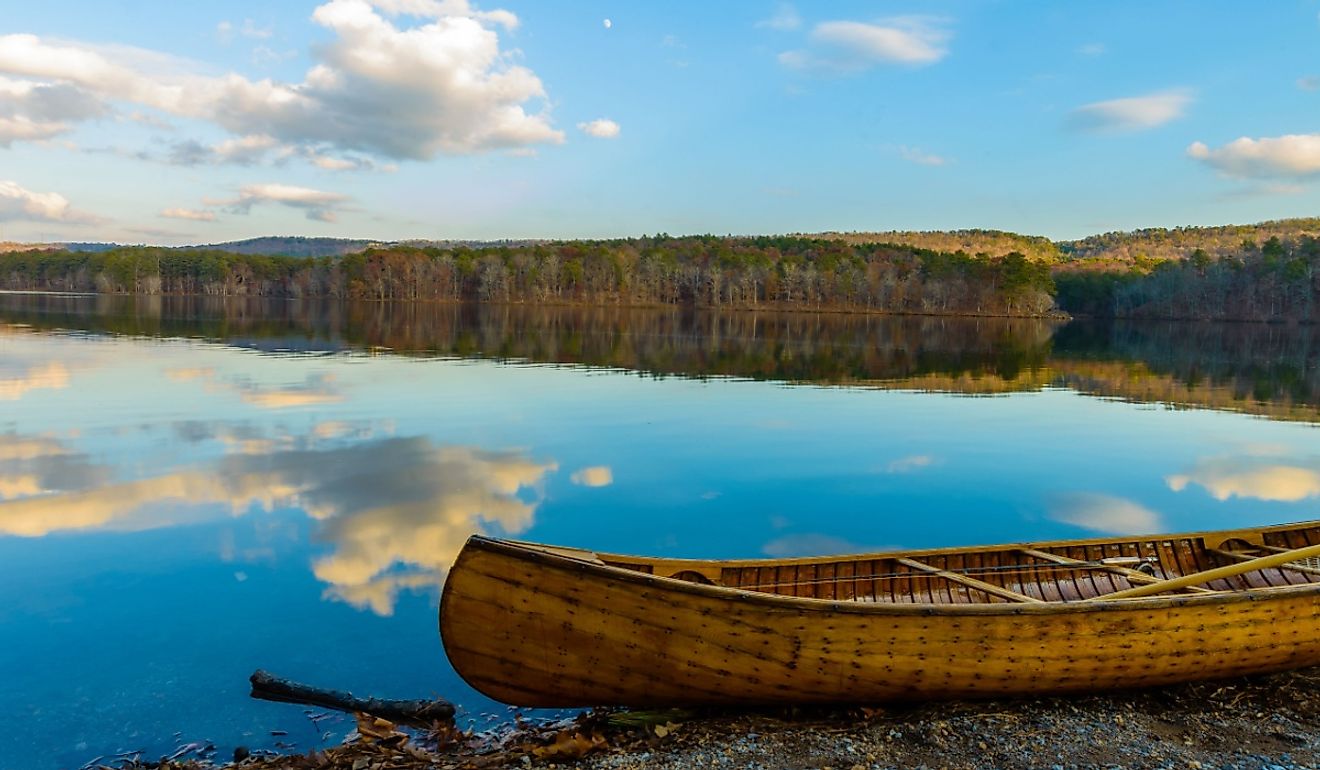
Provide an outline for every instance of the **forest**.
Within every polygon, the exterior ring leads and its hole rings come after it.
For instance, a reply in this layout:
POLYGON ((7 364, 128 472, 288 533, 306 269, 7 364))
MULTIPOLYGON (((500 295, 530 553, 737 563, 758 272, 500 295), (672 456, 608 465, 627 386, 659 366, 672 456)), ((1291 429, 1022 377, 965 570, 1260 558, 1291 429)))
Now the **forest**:
POLYGON ((1156 259, 1140 255, 1127 264, 1110 260, 1076 260, 1056 265, 1054 272, 1059 306, 1075 315, 1136 319, 1245 320, 1312 322, 1320 320, 1320 240, 1309 235, 1288 243, 1274 236, 1258 246, 1253 240, 1242 241, 1233 249, 1217 257, 1198 247, 1184 258, 1156 259))
MULTIPOLYGON (((1320 322, 1320 239, 1313 233, 1320 220, 1288 220, 1257 225, 1133 231, 1056 244, 1044 239, 994 231, 966 230, 943 233, 826 234, 818 236, 665 236, 595 241, 381 244, 353 252, 346 243, 334 242, 335 253, 316 256, 273 256, 207 248, 118 247, 105 250, 35 250, 0 252, 0 289, 118 294, 475 302, 551 305, 660 306, 1030 317, 1061 315, 1106 318, 1320 322), (951 250, 873 240, 886 237, 939 245, 951 250), (1261 242, 1249 236, 1275 232, 1261 242)), ((291 244, 297 251, 327 247, 310 241, 291 244)))
POLYGON ((805 237, 658 237, 505 245, 484 248, 390 245, 335 257, 307 258, 276 257, 209 250, 125 247, 103 252, 36 251, 0 253, 0 287, 7 290, 389 300, 422 300, 638 306, 681 305, 739 308, 776 308, 957 315, 1040 316, 1054 311, 1054 285, 1049 264, 1013 252, 1000 256, 805 237))

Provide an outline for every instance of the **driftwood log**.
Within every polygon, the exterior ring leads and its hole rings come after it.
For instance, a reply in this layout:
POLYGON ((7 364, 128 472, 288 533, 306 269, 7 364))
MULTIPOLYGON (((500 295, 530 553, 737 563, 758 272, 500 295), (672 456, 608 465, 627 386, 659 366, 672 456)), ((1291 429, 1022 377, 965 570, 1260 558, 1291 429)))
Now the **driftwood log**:
POLYGON ((397 723, 404 723, 420 727, 428 727, 435 723, 452 720, 455 706, 443 700, 398 700, 358 697, 346 692, 318 688, 277 677, 263 670, 257 670, 251 676, 251 697, 264 700, 315 706, 346 712, 362 712, 397 723))

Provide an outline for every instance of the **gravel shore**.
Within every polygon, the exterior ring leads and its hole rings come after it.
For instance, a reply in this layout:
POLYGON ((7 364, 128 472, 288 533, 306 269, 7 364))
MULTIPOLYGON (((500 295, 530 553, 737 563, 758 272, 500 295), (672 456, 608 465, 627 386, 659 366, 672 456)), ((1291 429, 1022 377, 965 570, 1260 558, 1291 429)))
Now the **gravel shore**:
MULTIPOLYGON (((246 770, 395 770, 544 767, 559 770, 693 770, 700 768, 883 770, 902 768, 1053 769, 1060 768, 1189 768, 1193 770, 1238 770, 1320 768, 1320 668, 1285 674, 1096 696, 1007 701, 936 703, 918 705, 689 714, 678 712, 592 712, 571 723, 521 728, 498 734, 469 735, 452 730, 429 736, 405 736, 385 726, 341 747, 303 755, 252 757, 229 766, 246 770)), ((199 763, 165 764, 166 768, 210 767, 199 763)), ((158 762, 136 767, 163 767, 158 762)))

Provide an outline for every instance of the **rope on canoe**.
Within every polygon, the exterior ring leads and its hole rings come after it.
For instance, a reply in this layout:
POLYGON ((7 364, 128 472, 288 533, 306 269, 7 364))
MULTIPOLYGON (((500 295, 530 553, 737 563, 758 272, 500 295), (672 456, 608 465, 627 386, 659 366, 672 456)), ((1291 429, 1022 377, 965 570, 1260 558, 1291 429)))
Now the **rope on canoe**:
MULTIPOLYGON (((1031 572, 1050 571, 1085 572, 1097 569, 1108 570, 1121 565, 1107 564, 1101 561, 1079 561, 1073 564, 1064 564, 1045 562, 953 568, 939 567, 940 571, 967 576, 984 575, 1006 572, 1031 572)), ((939 573, 908 570, 856 575, 837 575, 830 577, 785 581, 777 581, 752 584, 740 584, 732 587, 755 590, 771 588, 842 583, 869 580, 889 580, 901 578, 917 578, 939 579, 939 573)), ((1155 565, 1159 563, 1157 557, 1142 557, 1141 565, 1155 565)), ((788 567, 743 568, 775 570, 788 567)))
MULTIPOLYGON (((836 575, 829 577, 756 583, 731 586, 742 589, 753 590, 778 589, 787 587, 832 584, 845 584, 850 582, 920 578, 932 580, 941 578, 940 572, 971 576, 1010 572, 1021 572, 1033 575, 1043 572, 1063 572, 1088 573, 1092 570, 1103 570, 1122 578, 1122 571, 1118 569, 1129 565, 1108 563, 1102 560, 1078 561, 1071 563, 1040 562, 953 568, 932 566, 937 571, 927 572, 914 569, 857 575, 836 575)), ((1132 566, 1144 574, 1154 576, 1154 568, 1161 563, 1157 556, 1144 556, 1132 566)), ((1291 564, 1301 565, 1303 569, 1320 572, 1320 557, 1305 557, 1271 569, 1287 568, 1291 564)), ((786 567, 744 568, 778 570, 786 567)))

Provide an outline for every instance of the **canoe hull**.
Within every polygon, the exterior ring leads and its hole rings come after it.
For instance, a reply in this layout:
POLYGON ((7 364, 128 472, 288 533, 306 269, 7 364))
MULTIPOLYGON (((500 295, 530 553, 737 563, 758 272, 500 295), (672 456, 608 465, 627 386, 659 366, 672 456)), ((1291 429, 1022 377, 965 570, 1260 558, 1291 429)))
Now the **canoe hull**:
POLYGON ((470 685, 496 700, 521 706, 562 707, 610 704, 637 706, 881 701, 938 698, 977 698, 1119 689, 1283 670, 1320 663, 1320 590, 1311 585, 1273 589, 1265 599, 1256 593, 1220 593, 1072 604, 993 604, 954 606, 864 604, 783 597, 681 582, 523 548, 504 542, 473 538, 451 571, 442 599, 441 632, 451 664, 470 685))

